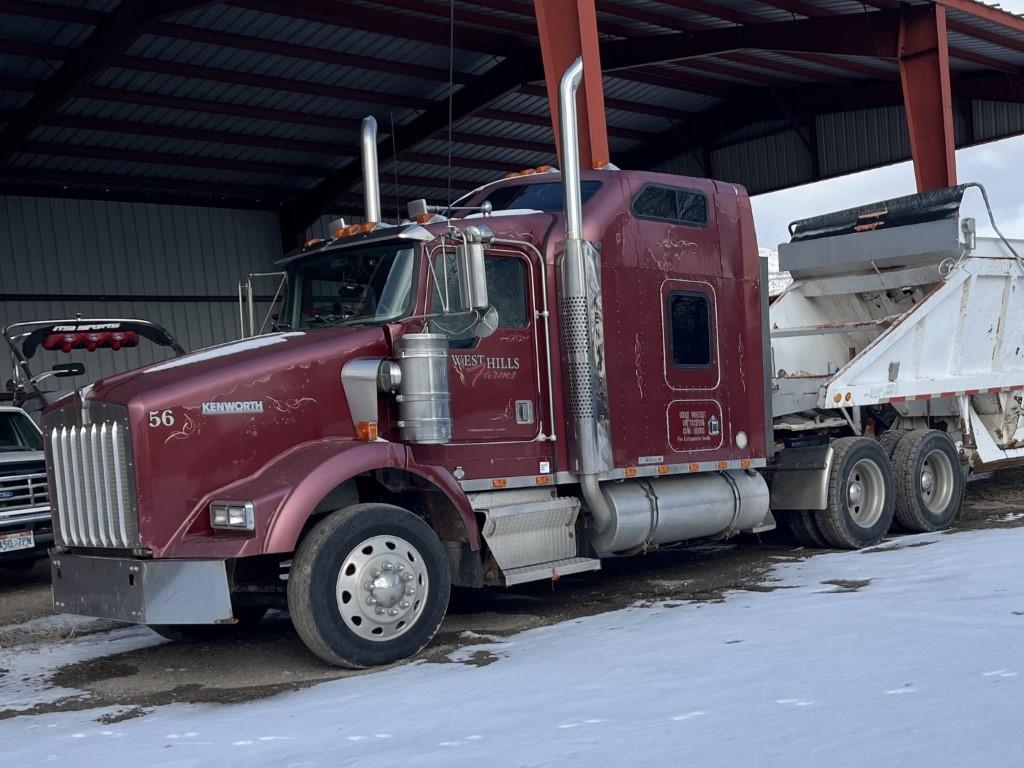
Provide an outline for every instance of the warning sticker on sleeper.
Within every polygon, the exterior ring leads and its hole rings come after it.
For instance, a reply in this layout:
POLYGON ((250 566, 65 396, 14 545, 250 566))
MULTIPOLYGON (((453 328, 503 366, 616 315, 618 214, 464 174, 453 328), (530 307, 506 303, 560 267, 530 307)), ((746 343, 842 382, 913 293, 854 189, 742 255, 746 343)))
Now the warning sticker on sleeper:
POLYGON ((723 419, 720 403, 712 400, 701 400, 685 401, 677 400, 670 403, 667 410, 667 435, 670 448, 677 452, 714 450, 723 444, 723 419))

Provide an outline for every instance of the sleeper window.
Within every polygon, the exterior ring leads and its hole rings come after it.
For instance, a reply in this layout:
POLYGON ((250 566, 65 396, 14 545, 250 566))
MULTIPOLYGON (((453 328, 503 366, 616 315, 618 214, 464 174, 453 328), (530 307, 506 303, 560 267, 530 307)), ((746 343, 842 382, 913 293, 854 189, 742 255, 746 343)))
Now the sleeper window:
POLYGON ((693 292, 680 292, 669 295, 668 315, 670 327, 670 341, 673 364, 680 367, 705 367, 711 365, 712 357, 710 301, 706 294, 693 292))
POLYGON ((707 224, 707 200, 703 193, 692 190, 650 184, 645 186, 633 201, 632 209, 634 216, 640 219, 650 219, 694 226, 703 226, 707 224))

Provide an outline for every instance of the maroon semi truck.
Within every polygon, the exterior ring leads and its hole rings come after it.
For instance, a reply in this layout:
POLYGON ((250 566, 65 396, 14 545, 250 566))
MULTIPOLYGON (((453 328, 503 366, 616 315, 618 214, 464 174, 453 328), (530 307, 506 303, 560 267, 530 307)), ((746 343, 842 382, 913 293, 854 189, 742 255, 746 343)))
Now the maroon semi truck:
MULTIPOLYGON (((363 135, 367 225, 346 228, 283 259, 288 288, 274 331, 107 378, 49 409, 45 421, 52 499, 58 500, 57 545, 51 556, 57 610, 147 624, 173 639, 200 637, 219 626, 253 622, 272 606, 286 605, 299 635, 313 652, 331 664, 360 668, 413 655, 431 640, 445 615, 450 588, 512 585, 598 569, 603 556, 639 553, 667 544, 774 528, 765 473, 773 448, 769 393, 766 277, 760 264, 747 192, 735 184, 652 173, 577 169, 575 94, 583 64, 576 62, 562 82, 563 169, 518 175, 487 185, 451 208, 410 205, 411 221, 394 227, 379 223, 374 135, 363 135)), ((857 474, 841 504, 828 497, 828 540, 858 546, 877 542, 892 521, 891 478, 857 474), (864 518, 855 494, 865 493, 874 480, 876 511, 864 518)), ((859 437, 851 461, 887 461, 876 440, 859 437)), ((821 483, 829 468, 813 460, 802 467, 821 483)))

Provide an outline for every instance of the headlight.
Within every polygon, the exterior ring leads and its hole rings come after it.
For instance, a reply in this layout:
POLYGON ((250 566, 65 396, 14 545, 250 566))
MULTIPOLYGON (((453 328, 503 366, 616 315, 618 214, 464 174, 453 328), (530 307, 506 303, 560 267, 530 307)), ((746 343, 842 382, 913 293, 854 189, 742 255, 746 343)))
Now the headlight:
POLYGON ((210 504, 211 525, 214 529, 251 531, 255 529, 254 511, 254 504, 250 501, 215 501, 210 504))

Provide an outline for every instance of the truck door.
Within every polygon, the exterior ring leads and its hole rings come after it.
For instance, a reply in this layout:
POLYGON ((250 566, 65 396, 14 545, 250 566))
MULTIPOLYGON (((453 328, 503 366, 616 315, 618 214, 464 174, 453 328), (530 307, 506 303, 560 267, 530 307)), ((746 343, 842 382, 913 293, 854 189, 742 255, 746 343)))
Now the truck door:
POLYGON ((489 303, 497 313, 496 330, 485 338, 454 339, 450 342, 449 382, 452 396, 453 440, 449 445, 533 441, 539 433, 541 425, 541 409, 537 327, 534 309, 534 265, 519 252, 492 249, 485 258, 489 303))

